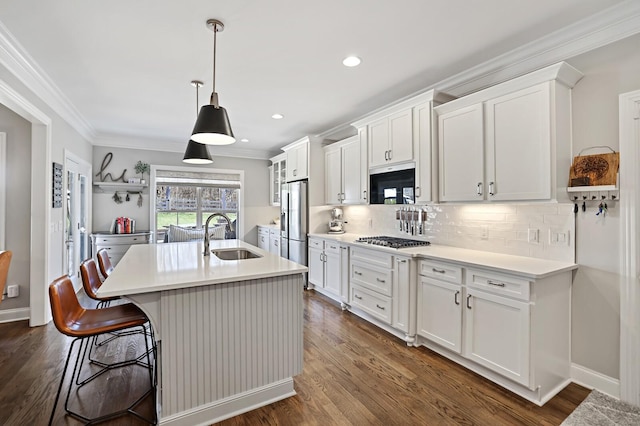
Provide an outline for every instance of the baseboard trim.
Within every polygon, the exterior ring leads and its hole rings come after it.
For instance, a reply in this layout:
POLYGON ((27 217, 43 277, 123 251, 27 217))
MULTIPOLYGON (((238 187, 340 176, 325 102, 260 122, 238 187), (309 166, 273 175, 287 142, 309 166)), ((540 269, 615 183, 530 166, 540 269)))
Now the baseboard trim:
POLYGON ((619 399, 620 397, 620 381, 580 365, 576 364, 571 364, 571 377, 572 381, 578 384, 591 389, 595 389, 612 397, 619 399))
POLYGON ((15 321, 28 320, 30 319, 30 310, 27 306, 27 308, 20 308, 12 309, 0 310, 0 323, 15 322, 15 321))
POLYGON ((296 395, 293 383, 293 378, 289 378, 236 395, 177 414, 165 417, 160 419, 159 424, 163 426, 190 426, 197 425, 201 426, 213 424, 235 416, 292 396, 296 395))

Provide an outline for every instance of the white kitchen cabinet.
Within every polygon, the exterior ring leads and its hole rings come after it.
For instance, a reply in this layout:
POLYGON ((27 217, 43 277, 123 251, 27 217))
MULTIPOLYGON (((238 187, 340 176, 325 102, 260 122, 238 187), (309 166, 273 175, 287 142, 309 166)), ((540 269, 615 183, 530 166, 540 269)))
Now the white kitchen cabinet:
POLYGON ((413 126, 414 148, 416 150, 415 189, 416 203, 426 203, 434 200, 432 187, 435 180, 432 175, 434 170, 433 161, 437 157, 434 152, 432 141, 432 131, 434 126, 432 125, 433 113, 432 102, 426 102, 413 107, 413 126))
POLYGON ((264 226, 258 226, 258 247, 264 250, 269 251, 270 251, 269 228, 264 226))
POLYGON ((280 229, 276 228, 270 228, 269 231, 269 250, 272 254, 281 255, 281 251, 280 242, 281 242, 280 229))
POLYGON ((403 333, 406 342, 412 344, 415 339, 415 309, 412 309, 412 303, 415 299, 415 278, 412 271, 413 265, 411 258, 370 249, 366 249, 352 246, 350 252, 349 284, 351 309, 357 309, 356 313, 362 312, 366 314, 365 319, 374 319, 379 321, 378 325, 387 325, 391 327, 389 331, 397 330, 403 333))
POLYGON ((435 108, 438 118, 439 174, 439 196, 441 201, 508 201, 553 200, 566 195, 562 187, 566 186, 571 159, 571 89, 583 75, 567 64, 560 63, 472 94, 435 108))
POLYGON ((281 154, 272 158, 271 157, 272 164, 269 169, 270 171, 270 205, 275 206, 280 206, 280 190, 281 184, 285 182, 286 176, 286 166, 287 162, 286 158, 286 154, 281 154))
POLYGON ((409 108, 391 115, 375 121, 369 124, 369 168, 404 162, 414 160, 413 149, 413 133, 412 122, 413 118, 411 108, 409 108))
POLYGON ((343 276, 342 271, 342 256, 340 243, 334 240, 325 240, 317 238, 309 238, 309 282, 314 289, 332 298, 341 302, 347 301, 342 297, 344 292, 342 281, 343 276))
POLYGON ((296 181, 309 178, 309 140, 305 138, 306 139, 293 146, 286 151, 286 181, 289 182, 296 181))
POLYGON ((362 179, 362 172, 366 172, 366 168, 361 165, 361 138, 357 135, 325 147, 325 196, 326 204, 332 205, 341 204, 359 204, 366 203, 366 196, 363 198, 362 179))

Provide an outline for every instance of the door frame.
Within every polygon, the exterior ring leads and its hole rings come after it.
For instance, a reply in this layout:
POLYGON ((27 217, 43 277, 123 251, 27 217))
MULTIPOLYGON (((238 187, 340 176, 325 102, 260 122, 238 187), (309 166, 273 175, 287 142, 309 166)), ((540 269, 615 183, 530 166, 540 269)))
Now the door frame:
POLYGON ((640 169, 638 165, 640 161, 640 90, 619 95, 619 138, 620 162, 620 247, 621 258, 620 267, 620 399, 635 405, 640 405, 640 346, 640 263, 638 259, 640 252, 640 213, 638 209, 640 202, 640 169))
POLYGON ((51 238, 50 234, 51 212, 52 177, 51 167, 52 119, 12 88, 4 81, 0 79, 0 103, 26 120, 31 123, 31 208, 30 257, 30 303, 29 312, 30 326, 44 325, 51 320, 51 314, 48 296, 48 285, 52 274, 49 256, 51 238))

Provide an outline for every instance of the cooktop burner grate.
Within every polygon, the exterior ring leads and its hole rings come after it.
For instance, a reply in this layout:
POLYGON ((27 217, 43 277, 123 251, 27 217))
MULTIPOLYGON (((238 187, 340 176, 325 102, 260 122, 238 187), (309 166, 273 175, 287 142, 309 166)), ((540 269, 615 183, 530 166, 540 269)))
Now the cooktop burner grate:
POLYGON ((402 248, 417 247, 422 246, 426 246, 430 245, 430 242, 426 241, 409 239, 396 237, 384 236, 373 236, 371 237, 364 237, 358 238, 357 242, 380 246, 388 247, 397 249, 402 248))

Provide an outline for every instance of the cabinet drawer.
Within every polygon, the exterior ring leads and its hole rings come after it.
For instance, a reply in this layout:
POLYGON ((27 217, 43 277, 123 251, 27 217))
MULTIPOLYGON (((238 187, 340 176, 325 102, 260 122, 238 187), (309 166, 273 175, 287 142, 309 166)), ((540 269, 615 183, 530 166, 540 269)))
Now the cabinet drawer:
POLYGON ((462 284, 462 267, 428 259, 420 261, 419 274, 423 276, 430 277, 440 280, 450 282, 456 284, 462 284))
POLYGON ((130 245, 114 244, 116 245, 97 245, 96 247, 96 251, 98 251, 102 249, 106 250, 109 257, 116 255, 121 256, 123 256, 125 252, 129 249, 130 245))
POLYGON ((359 308, 389 325, 391 322, 391 310, 392 304, 390 298, 382 296, 365 288, 357 286, 351 286, 351 305, 359 308))
POLYGON ((386 268, 393 268, 393 255, 380 251, 365 249, 358 247, 351 246, 351 258, 354 260, 361 260, 366 263, 379 266, 386 268))
POLYGON ((386 296, 392 296, 392 271, 358 262, 352 262, 351 267, 351 282, 355 283, 382 294, 386 296))
POLYGON ((339 254, 340 252, 340 245, 338 242, 325 240, 324 250, 328 253, 334 253, 339 254))
POLYGON ((280 230, 278 229, 270 228, 269 230, 269 234, 271 238, 279 238, 280 236, 280 230))
POLYGON ((258 234, 260 235, 264 235, 268 236, 270 232, 270 229, 266 227, 259 226, 258 229, 258 234))
POLYGON ((147 244, 149 236, 143 235, 125 235, 121 234, 117 236, 101 236, 95 239, 98 246, 103 245, 113 245, 124 244, 128 245, 135 244, 147 244))
POLYGON ((316 239, 310 239, 309 238, 308 243, 309 248, 315 248, 321 250, 325 249, 324 248, 324 240, 316 239))
POLYGON ((466 281, 467 287, 480 289, 492 293, 511 297, 522 300, 529 301, 530 297, 530 281, 525 279, 504 274, 471 269, 467 269, 466 281))

